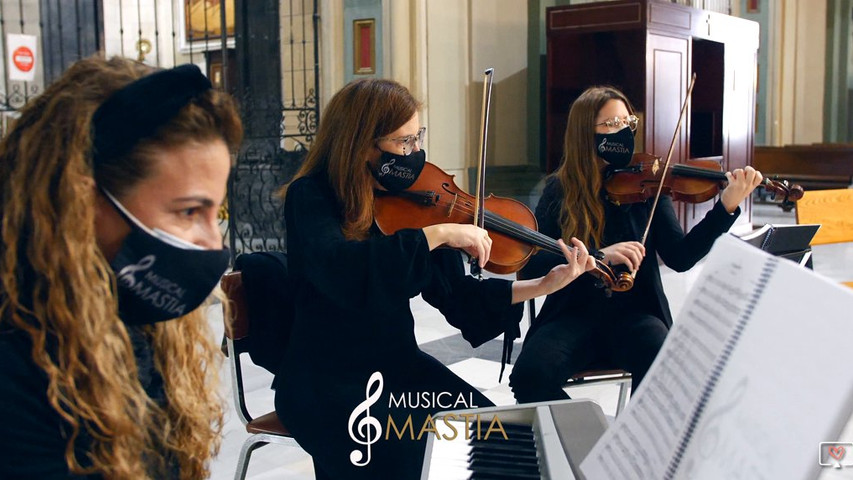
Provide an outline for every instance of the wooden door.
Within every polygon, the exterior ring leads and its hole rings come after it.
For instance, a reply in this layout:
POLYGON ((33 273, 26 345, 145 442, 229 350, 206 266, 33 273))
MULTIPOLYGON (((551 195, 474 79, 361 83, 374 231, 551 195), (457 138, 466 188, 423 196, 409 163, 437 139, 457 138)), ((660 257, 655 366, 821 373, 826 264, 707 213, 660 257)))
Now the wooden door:
MULTIPOLYGON (((690 49, 691 41, 689 37, 684 37, 653 33, 648 33, 646 40, 647 67, 646 74, 646 96, 644 118, 645 123, 644 134, 646 152, 660 156, 665 160, 669 150, 689 83, 690 49)), ((677 136, 672 156, 672 163, 679 162, 686 158, 688 150, 689 115, 685 119, 677 136)), ((686 230, 696 222, 691 222, 693 215, 688 214, 684 204, 675 203, 677 214, 686 230)))
MULTIPOLYGON (((728 171, 753 164, 756 109, 758 30, 757 23, 720 15, 711 17, 716 24, 713 31, 725 35, 724 139, 723 168, 728 171)), ((752 200, 750 196, 741 204, 742 212, 736 225, 744 225, 751 229, 751 214, 752 200)))

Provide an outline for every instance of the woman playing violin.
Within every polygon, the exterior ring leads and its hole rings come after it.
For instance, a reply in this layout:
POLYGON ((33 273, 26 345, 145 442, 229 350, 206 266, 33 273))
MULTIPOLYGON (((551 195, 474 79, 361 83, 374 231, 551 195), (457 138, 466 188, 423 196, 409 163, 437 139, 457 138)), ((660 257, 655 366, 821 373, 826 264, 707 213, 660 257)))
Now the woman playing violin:
POLYGON ((479 280, 465 275, 459 249, 477 258, 482 267, 490 257, 491 241, 487 231, 473 225, 441 224, 382 235, 374 225, 374 190, 404 190, 416 179, 424 165, 425 153, 421 148, 425 132, 417 116, 420 106, 407 89, 390 80, 362 79, 350 83, 332 97, 322 117, 315 143, 286 191, 285 208, 289 268, 295 285, 295 321, 285 358, 275 378, 276 412, 304 449, 313 456, 317 478, 353 479, 364 478, 419 479, 427 434, 414 441, 407 431, 401 438, 389 428, 389 417, 400 430, 410 416, 416 438, 428 414, 440 410, 440 406, 400 403, 401 396, 418 399, 422 392, 450 394, 440 398, 467 399, 455 408, 491 406, 488 399, 433 358, 418 350, 409 300, 420 294, 462 332, 475 346, 503 332, 516 332, 524 300, 559 290, 595 264, 579 240, 571 239, 572 249, 559 242, 567 260, 533 281, 479 280))
MULTIPOLYGON (((627 292, 615 293, 608 299, 587 275, 547 297, 527 336, 510 378, 515 398, 521 403, 569 398, 561 387, 572 374, 593 368, 620 368, 632 373, 632 389, 637 388, 661 346, 673 321, 662 286, 657 257, 678 273, 688 270, 707 254, 715 240, 732 226, 740 212, 739 205, 761 181, 762 175, 749 166, 727 173, 728 184, 711 210, 687 235, 683 232, 669 197, 661 197, 645 245, 639 242, 651 213, 653 200, 617 206, 605 200, 603 183, 609 169, 624 167, 631 162, 638 119, 624 94, 611 87, 591 87, 579 96, 571 108, 565 133, 563 164, 548 179, 536 211, 540 232, 555 238, 577 237, 603 254, 603 263, 623 266, 636 273, 634 287, 627 292)), ((553 255, 536 254, 523 271, 530 278, 561 261, 553 255)))

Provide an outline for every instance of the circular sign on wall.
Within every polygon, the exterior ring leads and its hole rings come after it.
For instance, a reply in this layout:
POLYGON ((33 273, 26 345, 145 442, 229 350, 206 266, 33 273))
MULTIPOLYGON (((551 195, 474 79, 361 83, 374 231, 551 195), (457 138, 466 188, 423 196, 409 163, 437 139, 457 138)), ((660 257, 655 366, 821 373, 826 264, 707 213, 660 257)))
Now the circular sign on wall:
POLYGON ((40 61, 37 45, 37 37, 33 35, 17 34, 7 34, 6 39, 6 66, 8 73, 8 79, 12 81, 34 81, 36 72, 40 61))
POLYGON ((35 62, 33 53, 27 46, 21 46, 13 51, 12 57, 15 67, 24 72, 29 72, 33 67, 35 62))

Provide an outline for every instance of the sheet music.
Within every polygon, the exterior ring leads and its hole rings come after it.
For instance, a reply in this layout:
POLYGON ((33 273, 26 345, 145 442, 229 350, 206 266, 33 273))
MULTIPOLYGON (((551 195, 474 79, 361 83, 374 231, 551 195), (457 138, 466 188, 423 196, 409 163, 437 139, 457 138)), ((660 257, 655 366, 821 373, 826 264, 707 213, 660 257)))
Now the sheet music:
POLYGON ((853 355, 847 345, 853 336, 853 292, 792 263, 781 261, 726 235, 716 242, 698 279, 643 384, 625 411, 599 441, 581 467, 588 479, 733 478, 803 478, 816 472, 818 442, 834 440, 850 413, 853 382, 853 355))

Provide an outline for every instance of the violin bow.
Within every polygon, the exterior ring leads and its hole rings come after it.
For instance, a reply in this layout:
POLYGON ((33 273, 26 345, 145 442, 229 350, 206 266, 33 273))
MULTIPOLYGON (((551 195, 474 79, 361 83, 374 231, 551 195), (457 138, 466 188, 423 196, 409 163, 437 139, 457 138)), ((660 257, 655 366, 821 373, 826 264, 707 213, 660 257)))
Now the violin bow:
MULTIPOLYGON (((485 173, 487 142, 487 136, 491 94, 494 68, 487 68, 484 72, 484 82, 479 149, 478 156, 477 185, 475 193, 475 202, 473 220, 475 225, 485 229, 485 210, 484 206, 485 194, 485 173)), ((478 263, 472 259, 471 267, 472 273, 481 274, 478 263)))
POLYGON ((659 200, 663 187, 668 169, 676 142, 689 101, 695 84, 696 76, 694 71, 679 115, 677 124, 675 128, 665 163, 662 172, 660 181, 645 230, 640 243, 645 245, 659 200))

